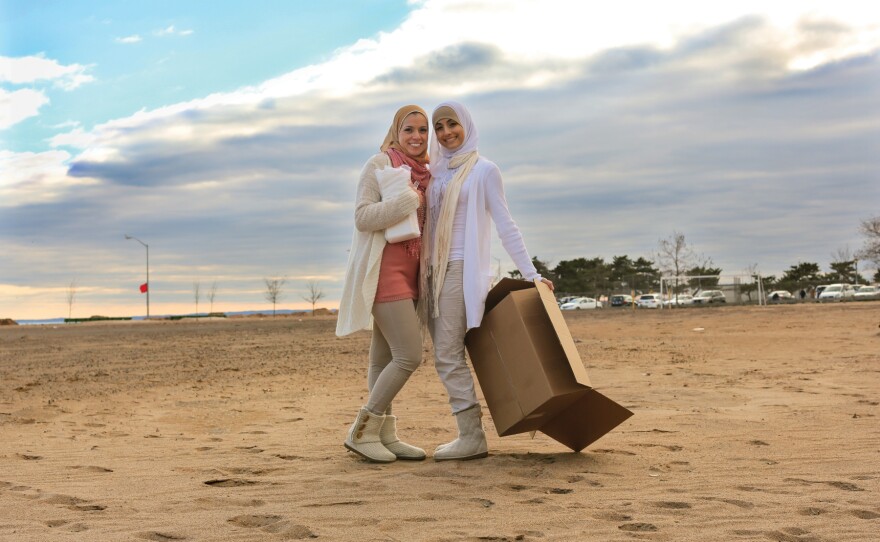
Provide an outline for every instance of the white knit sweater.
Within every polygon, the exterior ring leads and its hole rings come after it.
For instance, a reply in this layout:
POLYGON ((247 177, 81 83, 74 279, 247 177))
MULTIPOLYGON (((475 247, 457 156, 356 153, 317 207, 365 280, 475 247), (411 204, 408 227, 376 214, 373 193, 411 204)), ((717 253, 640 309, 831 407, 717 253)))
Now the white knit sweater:
POLYGON ((361 172, 357 192, 355 211, 355 226, 338 315, 336 334, 341 337, 362 329, 372 329, 372 308, 376 293, 382 255, 385 245, 384 230, 402 220, 419 206, 420 198, 415 190, 408 190, 387 201, 382 201, 380 190, 375 171, 391 165, 390 158, 384 153, 378 153, 368 160, 361 172))

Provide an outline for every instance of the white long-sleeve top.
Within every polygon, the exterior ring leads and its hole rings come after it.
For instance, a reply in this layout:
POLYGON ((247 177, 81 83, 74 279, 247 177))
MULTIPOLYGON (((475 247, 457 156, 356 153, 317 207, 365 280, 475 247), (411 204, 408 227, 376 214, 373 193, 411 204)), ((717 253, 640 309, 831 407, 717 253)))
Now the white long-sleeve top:
MULTIPOLYGON (((519 229, 510 213, 504 192, 501 174, 496 164, 480 156, 462 186, 467 194, 467 207, 465 217, 464 242, 463 290, 468 330, 479 326, 485 311, 485 300, 495 275, 491 268, 491 238, 490 221, 495 223, 497 233, 504 248, 525 279, 532 280, 541 278, 532 262, 519 229)), ((432 186, 444 185, 456 170, 441 171, 432 171, 432 186)), ((432 208, 441 204, 439 198, 430 196, 435 193, 431 189, 429 196, 429 204, 432 208)), ((428 216, 434 217, 439 214, 431 211, 428 216)), ((436 232, 436 228, 432 223, 431 232, 436 232)))

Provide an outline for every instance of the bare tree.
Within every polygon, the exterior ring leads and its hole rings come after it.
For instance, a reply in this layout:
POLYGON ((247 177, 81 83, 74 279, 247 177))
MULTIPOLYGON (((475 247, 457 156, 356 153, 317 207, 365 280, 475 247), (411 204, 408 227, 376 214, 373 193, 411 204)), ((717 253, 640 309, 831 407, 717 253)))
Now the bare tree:
POLYGON ((828 275, 836 281, 859 284, 858 265, 858 255, 853 253, 848 245, 838 249, 831 254, 831 260, 830 265, 831 271, 828 275))
POLYGON ((831 253, 831 262, 852 262, 855 256, 849 246, 840 247, 831 253))
POLYGON ((678 294, 679 286, 678 277, 685 273, 687 270, 695 266, 696 256, 693 251, 687 243, 684 234, 673 230, 673 234, 666 238, 659 240, 658 249, 654 259, 655 264, 663 274, 675 276, 674 292, 678 294))
POLYGON ((880 267, 880 215, 862 221, 860 225, 860 231, 865 238, 865 242, 863 247, 858 253, 859 259, 871 261, 880 267))
POLYGON ((213 314, 213 305, 215 300, 217 289, 217 285, 216 281, 213 281, 211 287, 206 296, 210 303, 210 313, 213 314))
POLYGON ((196 317, 198 314, 198 309, 201 293, 200 283, 198 280, 193 282, 193 290, 194 298, 196 306, 196 317))
POLYGON ((312 316, 316 315, 315 314, 315 306, 318 301, 324 297, 324 294, 321 290, 317 282, 310 280, 307 284, 308 294, 301 297, 312 305, 312 316))
POLYGON ((281 299, 283 292, 283 286, 286 282, 286 279, 282 278, 274 278, 272 279, 264 278, 266 289, 264 296, 266 300, 273 304, 273 319, 276 314, 276 308, 277 302, 281 299))
POLYGON ((72 308, 77 292, 77 283, 75 278, 69 284, 66 291, 66 298, 69 309, 68 319, 72 318, 72 308))

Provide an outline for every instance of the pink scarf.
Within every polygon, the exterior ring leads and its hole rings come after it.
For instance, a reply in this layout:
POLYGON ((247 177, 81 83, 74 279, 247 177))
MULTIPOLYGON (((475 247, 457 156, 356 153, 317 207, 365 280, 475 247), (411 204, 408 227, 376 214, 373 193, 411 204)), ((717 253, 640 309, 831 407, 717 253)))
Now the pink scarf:
MULTIPOLYGON (((411 171, 411 178, 419 194, 420 200, 420 204, 417 210, 417 218, 420 231, 423 232, 424 228, 426 213, 426 189, 431 178, 431 174, 425 162, 421 162, 407 155, 393 146, 392 146, 385 151, 391 160, 393 167, 397 168, 404 164, 410 167, 411 171)), ((407 254, 412 257, 418 258, 420 254, 422 243, 422 237, 420 236, 410 240, 403 241, 407 254)))

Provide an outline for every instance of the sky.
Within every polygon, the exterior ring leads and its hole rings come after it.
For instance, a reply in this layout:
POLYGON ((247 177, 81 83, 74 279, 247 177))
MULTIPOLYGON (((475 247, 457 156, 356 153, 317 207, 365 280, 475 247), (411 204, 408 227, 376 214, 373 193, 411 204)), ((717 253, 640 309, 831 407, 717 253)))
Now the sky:
MULTIPOLYGON (((480 153, 500 166, 509 205, 532 255, 552 265, 573 258, 654 257, 660 240, 681 231, 691 248, 731 275, 751 268, 776 277, 797 262, 816 262, 826 272, 836 256, 861 248, 860 221, 880 214, 880 3, 859 1, 619 2, 475 0, 181 2, 0 0, 0 318, 39 319, 65 316, 139 316, 145 314, 146 251, 149 244, 150 314, 195 313, 194 284, 200 287, 199 311, 267 310, 265 279, 284 278, 279 308, 304 309, 310 280, 325 294, 319 306, 337 306, 352 235, 355 188, 361 167, 379 146, 398 107, 414 102, 428 110, 450 98, 467 105, 480 131, 480 153), (213 306, 204 296, 215 287, 213 306)), ((496 239, 492 257, 504 274, 515 268, 496 239)))

